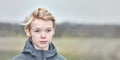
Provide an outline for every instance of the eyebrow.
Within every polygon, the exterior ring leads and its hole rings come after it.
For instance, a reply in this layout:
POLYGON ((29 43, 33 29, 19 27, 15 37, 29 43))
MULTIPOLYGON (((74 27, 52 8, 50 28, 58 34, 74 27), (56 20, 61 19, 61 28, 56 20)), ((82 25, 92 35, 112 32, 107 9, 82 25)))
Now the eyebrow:
MULTIPOLYGON (((42 29, 38 27, 34 27, 36 28, 32 28, 35 29, 42 29)), ((44 28, 47 29, 52 29, 52 27, 46 27, 48 28, 44 28)))
POLYGON ((53 29, 51 27, 47 27, 47 29, 53 29))

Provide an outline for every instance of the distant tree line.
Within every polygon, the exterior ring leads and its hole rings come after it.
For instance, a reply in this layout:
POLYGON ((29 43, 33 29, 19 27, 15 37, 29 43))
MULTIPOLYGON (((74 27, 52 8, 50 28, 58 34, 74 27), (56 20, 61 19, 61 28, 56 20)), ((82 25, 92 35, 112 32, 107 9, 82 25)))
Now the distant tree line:
POLYGON ((23 26, 19 25, 20 24, 7 23, 0 23, 0 36, 11 36, 20 35, 24 35, 24 31, 23 26))
POLYGON ((74 24, 66 22, 67 23, 57 24, 56 31, 56 36, 73 36, 76 37, 74 36, 79 37, 120 37, 120 25, 110 25, 106 24, 102 25, 92 24, 74 24))
MULTIPOLYGON (((56 33, 55 37, 118 37, 119 39, 120 35, 120 25, 106 25, 108 24, 104 25, 89 24, 85 25, 87 24, 75 24, 67 22, 64 23, 58 24, 56 26, 56 33)), ((25 33, 22 25, 17 24, 5 23, 0 23, 0 36, 8 36, 23 35, 24 37, 25 33)))

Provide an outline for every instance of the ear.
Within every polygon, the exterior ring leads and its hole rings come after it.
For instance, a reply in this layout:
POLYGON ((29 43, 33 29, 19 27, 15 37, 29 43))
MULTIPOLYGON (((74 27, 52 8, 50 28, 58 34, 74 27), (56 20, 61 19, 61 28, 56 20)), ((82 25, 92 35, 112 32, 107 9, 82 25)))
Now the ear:
POLYGON ((30 30, 29 29, 25 29, 25 32, 28 37, 31 37, 30 30))

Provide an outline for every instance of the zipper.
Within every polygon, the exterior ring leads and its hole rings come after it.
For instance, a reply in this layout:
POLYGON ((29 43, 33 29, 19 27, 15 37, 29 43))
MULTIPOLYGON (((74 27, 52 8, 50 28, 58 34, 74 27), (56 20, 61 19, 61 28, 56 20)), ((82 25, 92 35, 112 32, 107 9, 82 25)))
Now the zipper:
POLYGON ((45 58, 43 50, 41 50, 41 52, 42 60, 45 60, 45 58))
POLYGON ((44 59, 43 49, 42 51, 41 49, 41 54, 42 60, 44 59))

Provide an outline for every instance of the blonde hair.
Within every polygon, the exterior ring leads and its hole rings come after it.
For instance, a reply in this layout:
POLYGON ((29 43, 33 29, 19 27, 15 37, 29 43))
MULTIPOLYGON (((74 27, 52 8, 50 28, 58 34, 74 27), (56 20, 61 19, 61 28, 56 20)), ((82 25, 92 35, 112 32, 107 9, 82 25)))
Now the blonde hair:
POLYGON ((46 20, 46 21, 51 20, 53 23, 53 27, 55 27, 55 19, 52 15, 47 9, 43 8, 38 8, 34 10, 31 14, 26 17, 22 25, 24 25, 24 29, 30 29, 30 25, 32 21, 34 21, 35 18, 46 20))

